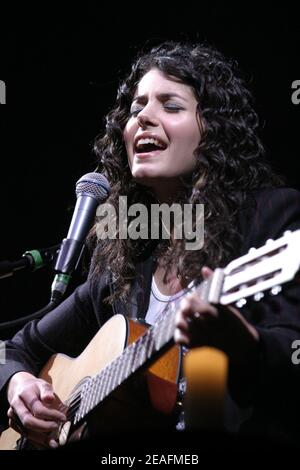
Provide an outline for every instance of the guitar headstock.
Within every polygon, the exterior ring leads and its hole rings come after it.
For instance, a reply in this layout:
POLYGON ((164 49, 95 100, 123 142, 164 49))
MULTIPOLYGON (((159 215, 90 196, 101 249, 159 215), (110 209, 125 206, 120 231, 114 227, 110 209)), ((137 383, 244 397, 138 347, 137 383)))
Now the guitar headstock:
POLYGON ((224 278, 219 303, 227 305, 238 301, 237 305, 241 307, 246 302, 245 298, 253 296, 255 301, 263 297, 263 291, 269 291, 275 296, 281 289, 281 285, 293 279, 299 270, 300 264, 300 229, 295 231, 286 231, 281 238, 274 240, 268 240, 261 248, 251 248, 247 254, 229 263, 224 270, 224 278))

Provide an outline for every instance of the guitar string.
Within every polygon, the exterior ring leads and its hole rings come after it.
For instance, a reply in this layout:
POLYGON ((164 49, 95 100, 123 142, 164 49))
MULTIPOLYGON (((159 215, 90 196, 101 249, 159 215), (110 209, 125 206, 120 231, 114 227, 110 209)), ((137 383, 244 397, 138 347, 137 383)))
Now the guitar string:
MULTIPOLYGON (((160 333, 166 333, 163 328, 167 327, 167 334, 171 323, 166 320, 175 312, 172 310, 173 303, 168 301, 166 308, 161 312, 153 326, 149 328, 145 334, 138 338, 139 339, 127 347, 124 351, 124 356, 120 356, 111 363, 106 366, 103 370, 92 379, 88 379, 70 395, 66 401, 59 406, 59 410, 67 409, 67 418, 73 419, 80 407, 82 399, 82 391, 84 386, 88 383, 87 388, 91 388, 91 392, 95 391, 100 384, 105 387, 110 379, 115 377, 110 372, 115 372, 113 368, 117 369, 116 365, 118 361, 124 363, 129 349, 133 349, 135 346, 138 351, 138 346, 145 340, 146 346, 149 346, 147 341, 153 334, 155 327, 161 326, 161 330, 160 333), (103 384, 101 384, 101 381, 104 377, 103 384), (108 372, 109 366, 112 370, 108 372), (93 379, 95 379, 93 383, 93 379)), ((111 390, 107 390, 101 400, 101 401, 112 392, 114 388, 111 388, 111 390)), ((118 386, 127 378, 125 373, 124 377, 121 376, 121 381, 119 381, 118 386)), ((95 397, 97 402, 99 395, 102 390, 100 389, 95 397)), ((87 402, 87 409, 93 402, 92 400, 87 402)), ((202 294, 206 285, 202 285, 203 283, 198 287, 202 287, 202 294)), ((150 343, 152 347, 156 344, 152 341, 150 343)), ((146 359, 148 356, 150 351, 146 351, 146 359)), ((135 363, 136 356, 133 359, 133 366, 135 363)), ((190 291, 189 288, 185 294, 190 291)), ((134 373, 137 369, 131 371, 134 373)), ((144 361, 142 361, 141 366, 144 361)))
MULTIPOLYGON (((114 361, 106 366, 95 378, 95 380, 92 379, 89 386, 90 390, 90 397, 93 396, 93 390, 95 393, 95 401, 97 402, 100 394, 102 394, 101 401, 109 395, 113 390, 116 386, 120 385, 122 381, 128 377, 119 365, 125 362, 132 350, 138 350, 138 348, 144 339, 145 335, 143 336, 126 348, 124 356, 120 356, 114 361), (119 380, 114 380, 115 376, 114 372, 117 370, 122 371, 123 376, 119 377, 119 380), (100 390, 98 390, 100 384, 103 386, 100 390), (109 383, 112 382, 113 386, 109 383), (101 380, 103 383, 101 384, 101 380)), ((78 400, 80 401, 81 395, 77 396, 73 401, 71 405, 71 415, 75 414, 78 408, 78 400), (77 402, 76 404, 75 399, 77 402)), ((93 404, 93 399, 89 398, 85 408, 89 409, 93 404)), ((135 357, 133 354, 133 364, 135 361, 135 357)), ((89 392, 88 388, 86 392, 89 392)))
MULTIPOLYGON (((79 407, 81 399, 82 391, 83 388, 86 383, 92 379, 87 379, 79 388, 70 395, 67 401, 61 404, 60 403, 59 409, 61 410, 66 408, 66 405, 68 409, 67 413, 67 417, 69 417, 73 418, 79 407)), ((107 374, 107 372, 112 363, 110 363, 96 376, 97 378, 97 382, 101 381, 101 379, 105 378, 106 380, 111 378, 111 374, 107 374)), ((106 385, 106 381, 104 381, 103 385, 105 386, 106 385)), ((130 347, 129 347, 125 349, 127 352, 130 347)))
MULTIPOLYGON (((162 325, 161 331, 163 332, 165 326, 170 326, 168 321, 166 321, 171 312, 167 307, 163 312, 160 312, 165 314, 162 320, 166 320, 163 322, 159 317, 152 329, 151 328, 135 342, 125 349, 128 356, 128 350, 136 348, 137 351, 139 346, 146 338, 146 340, 153 335, 154 327, 158 327, 158 324, 162 325)), ((73 419, 80 405, 83 386, 87 383, 85 382, 78 390, 69 397, 68 401, 61 405, 60 404, 60 409, 65 408, 67 402, 69 402, 67 414, 67 418, 73 419)), ((109 372, 114 372, 113 368, 116 364, 117 361, 121 356, 118 357, 115 363, 111 363, 103 369, 100 374, 98 374, 96 381, 96 387, 103 376, 108 372, 107 376, 105 377, 104 386, 107 384, 107 380, 111 379, 114 376, 109 372), (114 364, 111 371, 109 371, 111 364, 114 364)), ((103 399, 110 394, 112 390, 108 390, 109 393, 104 393, 103 399)), ((133 366, 135 363, 136 356, 133 359, 133 366)), ((149 351, 146 351, 146 358, 149 354, 149 351)), ((149 344, 153 347, 154 346, 153 342, 149 344)), ((127 379, 126 375, 121 379, 127 379)), ((132 371, 138 370, 135 367, 132 371)), ((91 387, 93 390, 93 384, 91 383, 91 387)), ((146 346, 150 347, 149 346, 146 341, 146 346)), ((88 408, 90 404, 89 402, 87 408, 88 408)))
MULTIPOLYGON (((59 409, 65 409, 66 405, 68 408, 67 417, 72 419, 78 410, 81 400, 82 389, 87 382, 87 381, 79 388, 72 394, 70 396, 66 402, 60 405, 59 409)), ((108 364, 96 377, 96 381, 94 381, 94 386, 92 383, 90 388, 96 387, 104 376, 103 386, 106 387, 107 383, 113 376, 112 372, 113 372, 116 364, 121 356, 113 363, 108 364), (114 364, 113 368, 110 364, 114 364), (109 371, 109 369, 110 368, 113 370, 109 371)), ((134 348, 138 349, 139 343, 140 345, 145 338, 146 334, 145 334, 136 341, 126 348, 126 352, 122 362, 129 354, 129 349, 134 349, 134 348)), ((105 393, 103 399, 110 394, 112 390, 108 390, 109 393, 105 393)), ((125 376, 121 378, 123 379, 127 378, 125 373, 125 376)), ((133 357, 133 362, 135 362, 134 359, 133 357)))

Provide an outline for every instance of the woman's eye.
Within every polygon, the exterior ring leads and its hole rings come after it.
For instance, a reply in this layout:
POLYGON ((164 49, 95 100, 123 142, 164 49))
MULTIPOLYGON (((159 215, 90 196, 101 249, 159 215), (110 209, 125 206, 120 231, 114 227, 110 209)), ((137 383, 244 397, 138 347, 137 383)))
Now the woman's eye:
POLYGON ((172 104, 165 104, 164 107, 166 109, 169 111, 173 112, 177 112, 183 109, 180 106, 172 104))
POLYGON ((130 117, 133 116, 137 116, 137 115, 141 110, 143 108, 132 108, 130 111, 130 117))
MULTIPOLYGON (((183 108, 175 104, 169 104, 165 103, 164 105, 163 103, 163 108, 169 112, 178 112, 183 109, 183 108)), ((130 117, 136 117, 141 110, 142 112, 143 107, 135 107, 131 108, 129 113, 130 117)))

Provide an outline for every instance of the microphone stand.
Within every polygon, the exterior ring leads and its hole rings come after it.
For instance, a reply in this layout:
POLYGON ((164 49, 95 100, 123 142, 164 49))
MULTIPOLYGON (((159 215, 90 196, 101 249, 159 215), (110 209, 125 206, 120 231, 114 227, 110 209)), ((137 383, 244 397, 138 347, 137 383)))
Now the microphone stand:
POLYGON ((25 270, 35 271, 43 267, 52 263, 57 255, 60 249, 60 244, 44 249, 38 249, 27 251, 22 255, 21 259, 14 261, 9 261, 5 260, 0 262, 0 279, 12 276, 17 272, 25 270))
MULTIPOLYGON (((26 251, 20 260, 14 261, 4 261, 0 262, 0 279, 11 276, 16 272, 27 270, 34 271, 53 262, 59 251, 61 244, 49 248, 37 250, 26 251)), ((23 325, 31 320, 40 318, 55 308, 62 301, 62 296, 53 295, 52 293, 50 301, 46 306, 32 314, 10 321, 4 322, 0 322, 0 331, 5 329, 23 325)), ((65 275, 68 279, 62 279, 62 282, 69 282, 70 276, 65 275)))

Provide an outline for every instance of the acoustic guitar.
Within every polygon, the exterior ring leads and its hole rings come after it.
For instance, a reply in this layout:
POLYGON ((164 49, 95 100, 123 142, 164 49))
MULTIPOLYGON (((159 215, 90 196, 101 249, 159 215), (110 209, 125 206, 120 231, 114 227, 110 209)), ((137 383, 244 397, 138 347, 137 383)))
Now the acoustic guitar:
MULTIPOLYGON (((150 327, 139 321, 129 320, 121 315, 116 315, 104 324, 82 353, 74 359, 60 353, 52 356, 42 370, 39 377, 51 383, 55 392, 66 410, 67 422, 62 425, 54 437, 61 446, 69 442, 79 440, 100 431, 135 429, 137 421, 144 424, 145 429, 151 429, 160 419, 162 423, 169 423, 177 404, 178 381, 181 364, 180 347, 173 342, 175 309, 172 303, 161 320, 150 327), (117 419, 112 422, 112 415, 117 419)), ((211 278, 201 283, 197 288, 199 295, 210 303, 225 305, 234 304, 238 307, 243 306, 251 296, 257 302, 264 296, 264 291, 273 296, 280 292, 282 284, 293 280, 299 270, 300 256, 300 230, 285 232, 283 236, 276 240, 268 240, 265 245, 257 249, 252 247, 247 254, 231 262, 223 269, 217 268, 211 278)), ((26 439, 10 428, 2 433, 0 440, 0 449, 9 450, 26 448, 26 439)))

